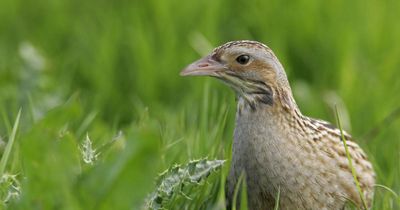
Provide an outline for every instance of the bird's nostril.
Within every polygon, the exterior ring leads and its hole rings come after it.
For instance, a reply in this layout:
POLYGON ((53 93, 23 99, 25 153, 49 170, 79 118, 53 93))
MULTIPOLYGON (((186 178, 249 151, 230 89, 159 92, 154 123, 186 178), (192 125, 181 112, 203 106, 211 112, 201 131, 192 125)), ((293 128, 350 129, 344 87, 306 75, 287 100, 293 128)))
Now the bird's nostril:
POLYGON ((203 67, 208 67, 210 65, 207 63, 201 63, 203 64, 200 64, 197 66, 202 68, 203 67))

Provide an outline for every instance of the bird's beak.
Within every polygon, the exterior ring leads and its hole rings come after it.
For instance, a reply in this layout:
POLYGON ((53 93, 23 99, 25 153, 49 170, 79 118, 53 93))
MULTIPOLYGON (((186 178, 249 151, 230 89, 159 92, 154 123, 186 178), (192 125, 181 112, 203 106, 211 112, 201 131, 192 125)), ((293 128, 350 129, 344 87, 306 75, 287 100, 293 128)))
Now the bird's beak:
POLYGON ((180 74, 182 76, 211 76, 218 77, 221 72, 225 70, 225 67, 220 63, 211 58, 211 56, 207 56, 191 64, 181 71, 180 74))

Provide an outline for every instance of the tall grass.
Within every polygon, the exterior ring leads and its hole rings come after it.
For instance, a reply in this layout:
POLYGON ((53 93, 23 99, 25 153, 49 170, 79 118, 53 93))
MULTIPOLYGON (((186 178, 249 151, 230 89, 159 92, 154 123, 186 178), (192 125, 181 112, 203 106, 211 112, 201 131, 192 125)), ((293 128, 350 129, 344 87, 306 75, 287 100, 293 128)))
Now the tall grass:
MULTIPOLYGON (((211 47, 230 40, 253 39, 264 42, 272 48, 285 66, 297 101, 305 114, 332 121, 336 118, 330 107, 334 104, 342 104, 344 128, 352 133, 372 161, 377 174, 377 183, 399 194, 400 188, 400 141, 399 120, 384 121, 400 104, 398 93, 400 89, 400 45, 399 2, 386 0, 380 1, 331 1, 303 0, 292 2, 251 0, 232 2, 227 0, 186 2, 177 0, 165 1, 156 0, 142 1, 38 1, 4 0, 0 2, 0 110, 2 122, 0 126, 0 155, 9 157, 4 172, 11 175, 12 185, 20 190, 20 195, 4 200, 4 207, 10 209, 134 209, 142 207, 145 199, 155 188, 155 180, 158 174, 176 163, 184 164, 196 158, 228 159, 219 176, 211 176, 202 187, 193 191, 202 203, 192 203, 184 199, 177 202, 177 208, 224 208, 224 179, 228 172, 235 108, 234 95, 227 88, 211 79, 184 79, 177 76, 180 70, 211 47), (82 146, 87 134, 97 157, 90 165, 83 160, 82 146), (10 134, 20 106, 24 111, 20 118, 18 133, 8 156, 6 146, 12 138, 10 134), (372 136, 366 135, 375 127, 381 128, 372 136)), ((400 209, 400 199, 388 191, 377 188, 373 209, 400 209)), ((6 191, 14 188, 1 187, 6 191)))
POLYGON ((336 106, 335 107, 335 112, 337 124, 340 131, 341 139, 343 143, 344 149, 345 147, 345 151, 347 158, 349 167, 351 171, 354 181, 356 185, 357 190, 359 194, 360 200, 362 201, 362 205, 363 209, 368 209, 368 206, 365 199, 364 193, 361 188, 360 185, 360 183, 357 177, 357 174, 355 169, 353 166, 353 160, 349 151, 346 138, 345 137, 341 121, 339 116, 339 112, 336 106))

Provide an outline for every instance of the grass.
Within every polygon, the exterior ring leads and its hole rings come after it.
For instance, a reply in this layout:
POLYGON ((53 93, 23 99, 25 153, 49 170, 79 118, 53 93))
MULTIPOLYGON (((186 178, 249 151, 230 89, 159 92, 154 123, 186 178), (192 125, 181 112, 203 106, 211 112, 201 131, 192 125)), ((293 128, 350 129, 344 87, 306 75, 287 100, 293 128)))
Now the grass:
POLYGON ((21 110, 19 110, 11 133, 0 162, 0 190, 1 194, 0 195, 2 204, 6 203, 11 200, 19 197, 20 193, 20 184, 18 180, 15 175, 6 173, 5 171, 10 155, 11 150, 15 141, 16 136, 20 118, 21 114, 21 110))
POLYGON ((12 129, 12 132, 6 146, 3 154, 1 158, 0 165, 0 176, 2 177, 4 174, 7 164, 10 154, 12 147, 15 141, 17 130, 18 128, 21 115, 21 110, 19 110, 14 125, 12 129))
POLYGON ((277 193, 276 200, 274 208, 274 210, 278 210, 279 209, 280 197, 280 187, 278 187, 278 192, 277 193))
POLYGON ((359 181, 357 177, 356 169, 353 166, 353 161, 347 145, 347 141, 345 137, 339 115, 339 112, 336 106, 335 107, 335 111, 337 122, 338 127, 340 131, 341 137, 342 142, 343 140, 343 146, 344 144, 345 151, 348 161, 349 167, 351 170, 352 175, 360 198, 362 202, 363 208, 364 209, 368 209, 368 206, 365 199, 364 193, 361 188, 360 185, 359 181))
POLYGON ((4 169, 8 181, 0 184, 2 207, 8 209, 135 209, 143 207, 145 199, 156 189, 156 176, 175 164, 183 164, 205 157, 227 161, 218 173, 209 176, 204 184, 185 192, 192 200, 180 197, 171 204, 178 209, 224 209, 224 182, 229 168, 235 109, 234 94, 223 85, 211 79, 181 78, 178 74, 183 67, 198 58, 212 47, 230 40, 253 39, 264 42, 272 48, 283 64, 288 74, 296 100, 304 114, 331 121, 335 121, 335 114, 331 112, 333 104, 339 104, 343 129, 350 132, 368 155, 377 173, 377 186, 387 186, 376 188, 373 209, 399 209, 400 176, 400 136, 398 115, 400 83, 400 47, 399 2, 386 0, 382 1, 341 0, 324 2, 304 0, 293 2, 251 0, 234 3, 228 0, 187 2, 177 0, 165 1, 155 0, 145 1, 41 1, 3 0, 0 4, 0 152, 4 169), (13 136, 12 132, 15 119, 19 119, 17 135, 13 136), (21 106, 23 112, 17 117, 21 106))

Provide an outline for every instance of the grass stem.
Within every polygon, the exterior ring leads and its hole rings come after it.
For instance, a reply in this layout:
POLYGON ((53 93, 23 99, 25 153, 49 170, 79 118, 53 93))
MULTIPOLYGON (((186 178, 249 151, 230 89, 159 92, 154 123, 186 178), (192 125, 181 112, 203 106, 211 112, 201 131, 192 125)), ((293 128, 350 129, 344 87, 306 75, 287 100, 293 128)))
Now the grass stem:
POLYGON ((348 147, 344 134, 339 116, 339 112, 338 111, 337 106, 335 106, 335 112, 338 126, 340 130, 341 136, 344 146, 350 168, 351 168, 352 175, 356 185, 357 189, 358 192, 363 205, 364 209, 367 209, 367 205, 365 200, 364 195, 360 186, 359 182, 357 178, 357 174, 354 167, 353 168, 352 160, 348 147))
POLYGON ((7 144, 3 155, 0 162, 0 176, 1 178, 4 174, 7 163, 11 152, 11 150, 15 140, 16 134, 19 124, 21 113, 21 109, 20 109, 17 115, 12 131, 9 139, 7 144))

